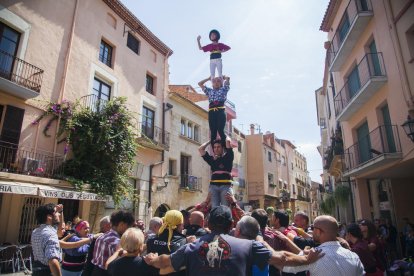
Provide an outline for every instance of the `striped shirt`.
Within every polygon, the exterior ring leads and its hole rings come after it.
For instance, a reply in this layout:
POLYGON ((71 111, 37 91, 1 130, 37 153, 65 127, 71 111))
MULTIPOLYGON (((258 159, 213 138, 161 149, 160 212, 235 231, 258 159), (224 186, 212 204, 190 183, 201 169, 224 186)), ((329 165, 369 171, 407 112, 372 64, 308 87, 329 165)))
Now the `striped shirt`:
POLYGON ((56 259, 60 262, 62 259, 62 253, 59 242, 57 234, 57 230, 52 226, 47 224, 41 224, 38 228, 34 229, 31 236, 31 241, 34 259, 34 260, 38 261, 47 266, 50 259, 56 259))
POLYGON ((101 236, 96 240, 93 255, 92 263, 102 269, 105 269, 105 264, 108 258, 113 255, 113 254, 116 250, 118 245, 120 242, 120 237, 118 233, 114 230, 112 228, 111 230, 101 236))
POLYGON ((364 275, 364 268, 357 254, 349 250, 344 248, 336 241, 332 241, 326 242, 316 248, 319 249, 325 254, 322 258, 311 264, 300 266, 293 267, 287 266, 283 267, 283 272, 294 273, 305 271, 309 271, 311 276, 333 276, 331 275, 340 276, 357 276, 364 275))

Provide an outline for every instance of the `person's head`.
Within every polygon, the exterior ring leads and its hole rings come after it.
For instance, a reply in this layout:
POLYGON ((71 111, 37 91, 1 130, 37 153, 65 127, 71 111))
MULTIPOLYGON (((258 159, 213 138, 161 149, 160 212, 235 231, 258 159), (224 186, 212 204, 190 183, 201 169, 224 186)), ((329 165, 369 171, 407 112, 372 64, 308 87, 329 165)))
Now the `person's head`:
POLYGON ((72 221, 72 225, 75 226, 81 221, 81 217, 80 219, 79 215, 77 215, 73 217, 72 221))
POLYGON ((268 213, 263 209, 256 209, 251 213, 251 217, 252 217, 257 220, 261 229, 263 229, 267 226, 268 218, 268 213))
POLYGON ((317 242, 322 243, 330 241, 336 241, 337 234, 339 228, 338 223, 334 217, 326 215, 322 215, 324 216, 318 216, 314 221, 312 229, 313 233, 313 239, 317 242))
POLYGON ((197 225, 201 227, 205 226, 204 225, 204 216, 202 212, 198 211, 194 211, 190 214, 189 221, 190 225, 197 225))
POLYGON ((122 248, 128 252, 128 253, 137 255, 137 256, 142 252, 143 248, 144 240, 144 236, 143 232, 139 229, 135 228, 128 228, 123 234, 120 241, 121 248, 122 248))
POLYGON ((363 238, 368 240, 376 236, 376 228, 374 224, 369 220, 362 220, 359 224, 361 230, 363 235, 363 238))
POLYGON ((149 225, 149 230, 154 233, 158 233, 159 230, 163 222, 161 218, 159 217, 154 217, 150 220, 149 225))
POLYGON ((61 213, 56 211, 56 205, 52 203, 48 203, 50 204, 43 205, 38 207, 35 212, 36 219, 39 225, 40 224, 44 224, 55 225, 59 223, 61 217, 61 213))
POLYGON ((75 230, 78 236, 84 238, 82 237, 87 237, 88 233, 89 233, 90 229, 89 223, 86 221, 81 221, 76 225, 75 230))
POLYGON ((141 219, 139 219, 135 221, 134 226, 135 227, 141 230, 142 231, 146 230, 145 229, 145 224, 143 220, 141 219))
POLYGON ((101 233, 105 233, 107 232, 111 229, 111 225, 110 218, 109 216, 107 216, 103 217, 100 221, 100 231, 101 233))
POLYGON ((230 208, 226 206, 221 205, 213 208, 210 212, 208 222, 208 226, 211 231, 218 233, 228 234, 230 230, 232 227, 233 220, 230 208))
POLYGON ((278 210, 274 212, 273 217, 273 224, 276 229, 282 227, 288 227, 289 225, 289 216, 287 212, 283 210, 278 210))
POLYGON ((170 251, 170 243, 173 236, 173 232, 175 231, 181 234, 181 233, 183 229, 183 225, 184 221, 183 216, 181 212, 177 210, 168 210, 163 218, 163 223, 160 228, 158 232, 160 236, 164 231, 168 231, 168 248, 170 251))
POLYGON ((213 146, 213 152, 215 156, 222 156, 223 154, 223 150, 224 152, 223 146, 221 140, 215 140, 213 143, 212 148, 213 146))
POLYGON ((212 79, 212 88, 216 90, 222 87, 223 86, 223 82, 222 78, 218 77, 216 77, 212 79))
POLYGON ((189 220, 190 216, 190 212, 186 210, 182 209, 184 210, 179 211, 182 213, 184 221, 184 227, 185 227, 190 224, 189 220))
POLYGON ((294 219, 295 226, 300 228, 305 229, 309 226, 309 218, 307 214, 301 211, 295 214, 294 219))
POLYGON ((354 243, 358 240, 363 239, 362 231, 361 230, 358 224, 354 223, 350 223, 346 228, 346 236, 345 236, 347 241, 354 243))
POLYGON ((133 226, 135 221, 134 217, 132 213, 125 211, 121 210, 112 213, 110 219, 111 224, 113 229, 120 235, 121 235, 129 228, 133 226))
POLYGON ((258 221, 254 218, 250 216, 243 216, 237 223, 235 232, 235 236, 239 238, 251 240, 255 240, 260 230, 260 227, 258 221))
POLYGON ((220 33, 216 30, 214 29, 210 31, 209 35, 209 39, 214 42, 218 42, 220 38, 220 33))
POLYGON ((71 230, 72 228, 72 221, 67 221, 65 225, 65 230, 71 230))

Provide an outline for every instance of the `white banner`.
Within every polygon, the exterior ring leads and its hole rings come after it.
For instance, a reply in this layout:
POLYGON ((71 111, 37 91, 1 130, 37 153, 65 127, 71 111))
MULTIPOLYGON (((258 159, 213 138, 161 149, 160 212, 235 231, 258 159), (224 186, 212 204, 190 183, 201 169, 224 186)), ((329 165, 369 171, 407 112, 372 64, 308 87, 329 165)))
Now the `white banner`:
POLYGON ((18 184, 7 184, 3 182, 0 182, 0 193, 6 193, 19 194, 32 195, 36 195, 38 194, 38 190, 37 187, 29 184, 31 186, 27 186, 18 184))
POLYGON ((106 201, 106 198, 93 193, 81 192, 54 189, 44 188, 39 188, 39 196, 51 198, 61 198, 65 199, 82 200, 102 201, 106 201))

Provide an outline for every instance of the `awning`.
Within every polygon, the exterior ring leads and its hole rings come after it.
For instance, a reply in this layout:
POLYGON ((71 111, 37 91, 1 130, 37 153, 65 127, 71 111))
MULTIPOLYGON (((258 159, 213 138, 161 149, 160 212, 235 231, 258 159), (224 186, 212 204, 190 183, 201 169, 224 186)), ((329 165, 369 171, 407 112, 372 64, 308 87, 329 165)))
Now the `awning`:
POLYGON ((80 200, 101 201, 105 201, 108 199, 106 197, 98 195, 94 193, 84 192, 80 192, 51 186, 36 184, 26 183, 20 182, 0 181, 0 193, 24 194, 27 195, 36 195, 41 197, 56 198, 69 199, 80 200))

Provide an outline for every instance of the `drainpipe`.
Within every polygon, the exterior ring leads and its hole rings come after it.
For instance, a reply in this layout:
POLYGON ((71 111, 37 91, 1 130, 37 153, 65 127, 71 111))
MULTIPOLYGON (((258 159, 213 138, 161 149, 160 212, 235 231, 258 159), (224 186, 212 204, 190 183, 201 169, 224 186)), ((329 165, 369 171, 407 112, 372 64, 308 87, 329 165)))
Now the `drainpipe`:
MULTIPOLYGON (((68 69, 69 64, 69 60, 72 46, 76 21, 76 17, 78 9, 78 0, 76 0, 75 5, 75 6, 72 18, 72 23, 67 50, 65 58, 64 68, 60 90, 59 96, 58 99, 58 103, 61 103, 63 99, 64 92, 66 83, 66 77, 68 69)), ((57 136, 55 139, 53 150, 53 158, 56 154, 57 142, 57 136)), ((61 117, 59 116, 56 128, 56 134, 59 130, 61 118, 61 117)))

